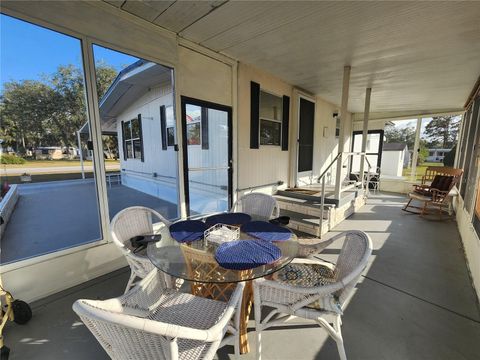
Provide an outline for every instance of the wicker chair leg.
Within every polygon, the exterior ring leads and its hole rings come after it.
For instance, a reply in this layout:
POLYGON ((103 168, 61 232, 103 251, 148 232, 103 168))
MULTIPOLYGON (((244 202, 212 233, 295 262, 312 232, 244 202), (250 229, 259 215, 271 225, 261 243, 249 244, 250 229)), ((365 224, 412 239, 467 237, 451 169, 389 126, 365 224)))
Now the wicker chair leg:
POLYGON ((133 287, 134 283, 135 280, 137 276, 136 275, 133 270, 131 270, 131 274, 127 284, 126 287, 124 294, 125 294, 133 287))
POLYGON ((317 323, 328 332, 329 335, 333 338, 336 343, 339 354, 341 360, 347 360, 344 346, 343 339, 341 332, 341 323, 340 316, 336 316, 335 320, 333 323, 333 328, 329 323, 329 322, 321 317, 317 318, 317 323))
POLYGON ((261 333, 260 329, 257 328, 256 331, 256 358, 257 360, 261 360, 261 333))
POLYGON ((343 337, 341 331, 341 317, 337 316, 333 324, 334 328, 337 333, 337 339, 335 339, 340 358, 342 360, 347 360, 347 359, 344 346, 343 337))

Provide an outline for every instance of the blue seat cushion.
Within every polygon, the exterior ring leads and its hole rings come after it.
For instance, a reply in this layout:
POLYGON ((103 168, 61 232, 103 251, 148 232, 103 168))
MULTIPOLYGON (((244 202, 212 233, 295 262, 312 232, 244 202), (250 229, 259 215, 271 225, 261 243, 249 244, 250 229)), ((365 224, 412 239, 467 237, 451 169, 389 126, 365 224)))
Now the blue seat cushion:
POLYGON ((292 236, 292 232, 287 228, 283 227, 263 221, 252 221, 241 226, 241 231, 255 238, 268 241, 284 241, 289 240, 292 236))
POLYGON ((237 270, 245 270, 255 268, 262 265, 269 264, 277 260, 281 257, 281 250, 270 242, 258 240, 238 240, 230 242, 224 243, 216 250, 215 258, 219 265, 226 269, 237 270))
POLYGON ((204 231, 208 228, 204 222, 197 220, 186 220, 184 221, 180 221, 173 224, 169 226, 170 233, 173 239, 179 242, 190 242, 198 240, 203 239, 204 235, 204 231))

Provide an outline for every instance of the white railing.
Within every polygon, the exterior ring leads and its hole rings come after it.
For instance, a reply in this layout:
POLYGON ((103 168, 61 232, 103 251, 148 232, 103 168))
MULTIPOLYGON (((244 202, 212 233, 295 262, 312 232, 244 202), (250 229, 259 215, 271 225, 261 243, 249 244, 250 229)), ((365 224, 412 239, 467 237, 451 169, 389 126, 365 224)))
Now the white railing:
MULTIPOLYGON (((342 153, 339 153, 330 163, 327 167, 318 178, 317 182, 322 184, 321 189, 321 203, 318 235, 320 239, 322 235, 323 225, 323 215, 325 203, 325 176, 333 165, 333 164, 337 163, 337 166, 343 166, 346 161, 351 157, 356 156, 363 156, 367 164, 367 172, 368 174, 366 178, 366 194, 369 194, 370 173, 372 167, 365 153, 361 152, 346 152, 342 153)), ((340 194, 345 191, 352 187, 348 187, 343 188, 342 183, 343 179, 334 179, 340 182, 340 194)), ((363 188, 364 180, 365 180, 363 174, 360 174, 360 181, 363 188)), ((340 201, 340 197, 338 200, 340 201)))

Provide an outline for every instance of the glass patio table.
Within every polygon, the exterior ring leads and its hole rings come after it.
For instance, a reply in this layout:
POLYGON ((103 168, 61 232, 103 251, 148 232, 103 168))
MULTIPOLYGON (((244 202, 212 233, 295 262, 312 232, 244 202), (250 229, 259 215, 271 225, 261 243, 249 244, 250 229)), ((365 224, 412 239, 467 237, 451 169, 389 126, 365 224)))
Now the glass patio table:
MULTIPOLYGON (((252 280, 270 275, 286 266, 298 255, 299 246, 297 237, 293 232, 288 240, 283 237, 282 241, 275 241, 257 240, 261 242, 271 243, 280 250, 280 255, 277 260, 270 263, 243 270, 237 270, 227 269, 220 266, 215 257, 216 252, 220 244, 202 239, 190 242, 180 243, 171 236, 168 226, 163 226, 158 231, 162 236, 160 241, 149 244, 147 248, 147 256, 159 270, 173 277, 190 281, 190 285, 192 294, 218 300, 227 301, 237 282, 246 281, 241 308, 240 343, 240 350, 242 354, 249 351, 247 335, 247 325, 253 299, 252 280)), ((256 240, 252 236, 241 231, 239 241, 246 240, 256 240)))

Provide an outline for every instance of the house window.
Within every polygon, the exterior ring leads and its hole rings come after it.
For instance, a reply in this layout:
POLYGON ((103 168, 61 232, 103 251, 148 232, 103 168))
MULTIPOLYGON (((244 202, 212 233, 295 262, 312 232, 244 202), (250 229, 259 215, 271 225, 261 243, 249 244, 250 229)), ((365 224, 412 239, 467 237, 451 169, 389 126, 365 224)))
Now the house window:
POLYGON ((202 111, 202 107, 194 105, 188 104, 186 106, 186 115, 187 145, 202 145, 201 131, 202 111))
POLYGON ((128 159, 142 159, 143 157, 142 135, 141 126, 141 117, 124 122, 124 127, 123 131, 124 137, 124 148, 126 151, 127 156, 125 157, 128 159))
POLYGON ((260 145, 273 145, 280 146, 281 132, 281 124, 282 123, 263 119, 260 120, 260 145))
POLYGON ((283 98, 260 90, 260 124, 259 128, 260 140, 260 145, 270 145, 279 146, 281 145, 283 106, 283 98))
POLYGON ((174 146, 175 142, 174 127, 168 127, 167 130, 167 146, 174 146))

